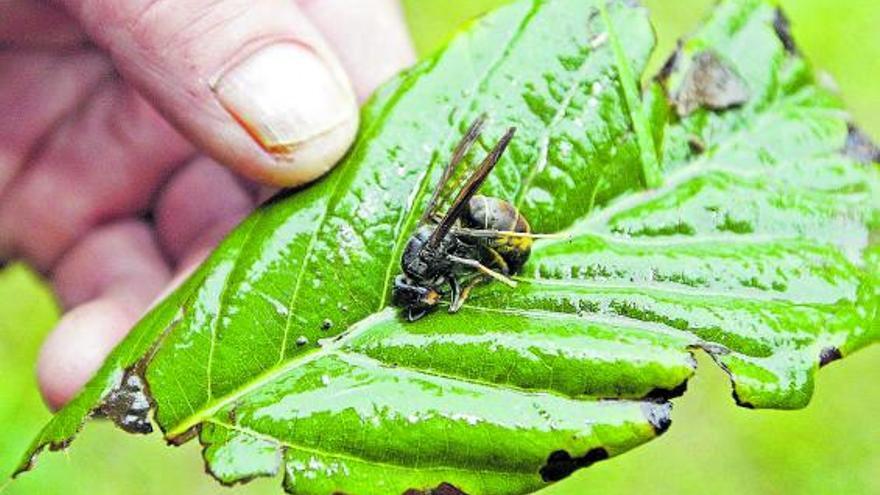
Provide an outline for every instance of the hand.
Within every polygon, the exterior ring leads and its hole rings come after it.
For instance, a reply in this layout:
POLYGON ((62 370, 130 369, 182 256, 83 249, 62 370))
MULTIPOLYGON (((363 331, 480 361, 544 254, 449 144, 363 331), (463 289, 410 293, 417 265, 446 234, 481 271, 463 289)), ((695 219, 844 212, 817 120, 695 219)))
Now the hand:
POLYGON ((43 0, 0 0, 0 257, 23 257, 50 277, 66 313, 45 344, 38 363, 38 376, 45 399, 51 407, 60 407, 78 391, 153 300, 202 259, 215 243, 255 206, 261 185, 285 186, 305 183, 325 173, 344 154, 354 137, 358 123, 357 102, 414 58, 396 0, 58 0, 57 5, 43 0))

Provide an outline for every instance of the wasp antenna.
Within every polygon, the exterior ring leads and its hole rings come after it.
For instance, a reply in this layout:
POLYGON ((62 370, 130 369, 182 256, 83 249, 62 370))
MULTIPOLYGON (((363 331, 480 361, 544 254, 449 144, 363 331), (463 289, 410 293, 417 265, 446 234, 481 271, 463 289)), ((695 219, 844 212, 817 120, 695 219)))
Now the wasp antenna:
POLYGON ((538 239, 572 239, 573 237, 571 233, 543 234, 525 232, 478 229, 456 228, 455 231, 465 235, 484 238, 487 237, 512 237, 538 239))
POLYGON ((570 240, 574 237, 570 234, 561 234, 563 233, 548 234, 524 233, 516 232, 509 232, 504 235, 509 235, 513 237, 523 237, 537 239, 565 239, 570 240))
POLYGON ((541 239, 550 239, 554 240, 563 239, 572 239, 572 236, 569 234, 540 234, 524 232, 504 231, 498 231, 497 234, 505 236, 518 238, 541 239))

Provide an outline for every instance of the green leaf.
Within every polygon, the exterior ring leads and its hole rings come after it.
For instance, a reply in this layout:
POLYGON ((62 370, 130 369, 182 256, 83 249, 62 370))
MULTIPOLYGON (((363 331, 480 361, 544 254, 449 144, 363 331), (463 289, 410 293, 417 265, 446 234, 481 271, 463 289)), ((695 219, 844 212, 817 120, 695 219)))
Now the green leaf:
POLYGON ((147 431, 146 405, 151 404, 154 422, 173 443, 200 437, 208 470, 224 484, 283 472, 285 489, 298 493, 400 493, 450 485, 469 493, 525 493, 655 438, 669 426, 670 398, 682 392, 695 367, 691 351, 703 348, 730 374, 738 403, 756 407, 797 408, 808 403, 817 367, 880 339, 877 227, 880 222, 879 182, 875 150, 855 132, 835 97, 815 83, 808 67, 794 51, 778 12, 759 0, 734 0, 721 4, 706 26, 686 43, 644 94, 637 89, 654 41, 645 11, 625 0, 519 1, 475 22, 445 49, 384 87, 364 110, 361 136, 343 165, 315 185, 275 199, 243 223, 178 291, 156 307, 115 351, 85 390, 58 414, 35 441, 23 467, 44 447, 64 447, 88 417, 103 414, 130 431, 147 431), (508 125, 518 126, 517 138, 483 191, 515 202, 538 232, 563 232, 562 239, 538 242, 515 290, 492 283, 478 288, 460 314, 437 313, 408 324, 388 305, 391 280, 398 274, 401 249, 412 232, 449 152, 472 119, 485 111, 492 117, 476 153, 483 154, 508 125))

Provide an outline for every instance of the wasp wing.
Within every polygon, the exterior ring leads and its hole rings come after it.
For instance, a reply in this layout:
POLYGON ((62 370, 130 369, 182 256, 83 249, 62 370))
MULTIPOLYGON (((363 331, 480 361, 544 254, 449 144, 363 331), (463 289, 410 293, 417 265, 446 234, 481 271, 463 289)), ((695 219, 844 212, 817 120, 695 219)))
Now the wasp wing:
POLYGON ((486 120, 486 114, 481 114, 470 126, 456 147, 443 173, 421 218, 420 223, 425 223, 429 220, 439 218, 439 211, 446 202, 447 197, 453 191, 457 189, 463 174, 459 174, 458 180, 452 181, 453 177, 458 166, 467 154, 473 144, 479 137, 486 120))
POLYGON ((477 170, 473 173, 459 192, 449 209, 432 233, 426 245, 431 248, 436 248, 440 241, 449 231, 464 211, 468 203, 486 179, 491 171, 500 159, 514 135, 516 129, 511 127, 499 141, 482 162, 477 170))

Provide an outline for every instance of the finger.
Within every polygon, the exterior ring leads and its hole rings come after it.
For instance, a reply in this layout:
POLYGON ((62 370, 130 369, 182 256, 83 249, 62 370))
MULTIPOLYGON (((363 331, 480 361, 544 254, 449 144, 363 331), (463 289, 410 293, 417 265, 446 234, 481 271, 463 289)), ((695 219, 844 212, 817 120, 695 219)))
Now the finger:
POLYGON ((160 195, 154 211, 161 244, 174 262, 180 262, 194 250, 212 246, 254 208, 254 200, 232 173, 207 157, 200 157, 176 172, 160 195))
POLYGON ((60 46, 83 43, 86 38, 77 25, 64 10, 43 0, 0 0, 0 44, 15 46, 60 46))
POLYGON ((136 314, 148 305, 170 279, 170 271, 157 245, 157 241, 151 229, 143 221, 129 220, 109 224, 89 233, 60 260, 53 274, 53 282, 57 293, 65 308, 71 308, 100 297, 110 297, 123 303, 136 314))
POLYGON ((261 204, 269 200, 277 194, 281 189, 276 187, 268 186, 264 186, 256 191, 256 203, 261 204))
POLYGON ((0 193, 9 181, 24 165, 28 158, 65 116, 85 100, 102 78, 109 75, 111 68, 108 61, 96 53, 85 50, 63 56, 45 52, 18 50, 0 53, 0 113, 0 193))
POLYGON ((374 89, 400 71, 414 62, 415 54, 398 0, 361 0, 354 2, 347 0, 298 0, 301 7, 333 47, 351 78, 358 97, 362 100, 366 99, 374 89))
POLYGON ((149 303, 169 280, 169 271, 161 257, 155 239, 147 226, 143 222, 128 221, 101 228, 92 233, 70 252, 61 263, 55 277, 56 288, 64 301, 77 306, 63 317, 44 344, 38 360, 38 379, 45 399, 51 407, 58 408, 72 398, 100 366, 106 356, 136 322, 149 303))
POLYGON ((37 377, 44 400, 53 410, 58 409, 70 400, 88 381, 112 349, 137 320, 138 316, 132 313, 117 301, 108 298, 96 300, 78 307, 64 315, 44 343, 37 361, 37 377))
POLYGON ((193 152, 191 146, 179 135, 142 99, 131 89, 114 81, 108 81, 76 116, 65 122, 47 141, 46 148, 38 155, 24 172, 16 176, 0 200, 0 252, 24 256, 42 270, 48 270, 62 253, 91 228, 109 220, 131 216, 145 211, 160 183, 193 152))
POLYGON ((270 0, 255 2, 248 0, 63 0, 93 40, 109 51, 121 73, 142 91, 195 142, 224 164, 255 180, 278 185, 294 185, 312 180, 327 171, 345 152, 356 132, 358 113, 356 101, 346 74, 325 41, 292 1, 270 0))

